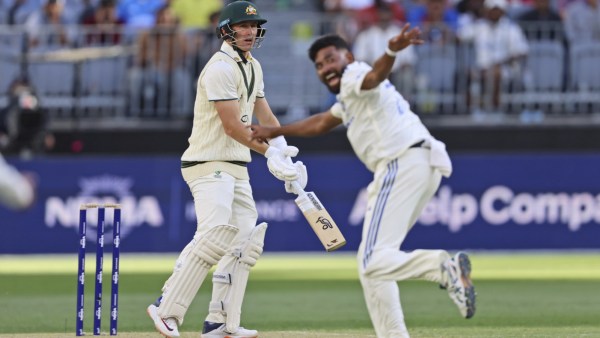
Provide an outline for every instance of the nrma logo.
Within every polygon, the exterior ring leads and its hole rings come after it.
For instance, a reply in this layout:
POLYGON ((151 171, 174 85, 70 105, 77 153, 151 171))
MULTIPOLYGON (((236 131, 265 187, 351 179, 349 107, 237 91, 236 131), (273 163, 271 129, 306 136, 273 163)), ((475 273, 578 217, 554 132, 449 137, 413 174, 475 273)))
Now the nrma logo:
MULTIPOLYGON (((49 228, 57 227, 72 228, 74 232, 78 232, 80 206, 87 203, 104 204, 121 204, 121 239, 124 238, 136 228, 143 225, 147 225, 151 227, 164 227, 164 218, 157 196, 137 196, 131 190, 135 180, 130 178, 107 175, 81 178, 78 183, 80 190, 79 194, 65 197, 57 196, 49 196, 45 203, 44 217, 45 225, 49 228)), ((96 234, 98 211, 90 208, 87 212, 87 241, 96 241, 96 234)), ((105 208, 105 241, 112 243, 113 209, 105 208)))

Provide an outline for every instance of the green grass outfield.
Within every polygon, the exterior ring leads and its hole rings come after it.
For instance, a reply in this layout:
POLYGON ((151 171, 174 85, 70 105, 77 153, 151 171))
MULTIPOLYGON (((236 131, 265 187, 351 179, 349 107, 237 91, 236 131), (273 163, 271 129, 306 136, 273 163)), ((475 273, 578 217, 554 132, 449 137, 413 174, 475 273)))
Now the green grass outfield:
MULTIPOLYGON (((418 281, 400 282, 401 297, 407 324, 412 337, 600 337, 600 253, 541 253, 495 254, 475 252, 471 254, 474 281, 478 295, 477 315, 469 320, 462 319, 446 292, 433 283, 418 281)), ((374 337, 357 277, 354 255, 318 253, 306 255, 265 254, 252 272, 244 306, 242 325, 260 330, 263 338, 284 337, 374 337)), ((63 337, 74 336, 76 280, 76 256, 0 256, 0 337, 63 337)), ((145 307, 156 298, 163 283, 170 273, 176 255, 145 255, 122 254, 121 271, 119 337, 159 337, 145 313, 145 307)), ((184 337, 197 337, 209 302, 210 283, 204 283, 181 328, 184 337)), ((89 256, 86 277, 86 332, 91 333, 93 298, 93 256, 89 256)), ((108 333, 109 274, 105 274, 103 331, 108 333)), ((105 273, 111 269, 108 255, 105 259, 105 273)))

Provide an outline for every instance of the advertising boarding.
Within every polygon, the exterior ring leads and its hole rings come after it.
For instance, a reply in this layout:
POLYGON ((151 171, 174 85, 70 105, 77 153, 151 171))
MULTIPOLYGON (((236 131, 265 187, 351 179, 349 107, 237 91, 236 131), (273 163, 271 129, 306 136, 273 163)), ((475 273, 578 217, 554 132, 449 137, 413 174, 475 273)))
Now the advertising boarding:
MULTIPOLYGON (((403 251, 421 248, 507 250, 600 249, 600 181, 597 177, 597 170, 600 166, 600 154, 451 154, 455 171, 449 179, 445 179, 403 244, 403 251)), ((33 175, 37 182, 36 201, 28 210, 14 211, 0 206, 0 254, 41 253, 71 253, 77 250, 80 206, 85 203, 119 203, 122 209, 121 250, 125 252, 179 252, 193 236, 196 229, 195 207, 189 188, 182 179, 177 156, 162 157, 115 157, 41 158, 25 161, 14 158, 6 159, 14 166, 33 175)), ((358 247, 366 205, 366 188, 373 176, 352 154, 302 155, 298 156, 308 167, 309 181, 306 190, 315 192, 343 232, 348 242, 342 251, 355 251, 358 247)), ((258 156, 248 165, 260 221, 269 223, 264 250, 274 252, 323 251, 322 246, 294 202, 295 196, 285 192, 284 185, 269 173, 264 158, 258 156)), ((93 247, 95 241, 97 212, 91 209, 88 213, 88 242, 93 247)), ((107 245, 111 243, 112 211, 107 208, 105 228, 107 245)))

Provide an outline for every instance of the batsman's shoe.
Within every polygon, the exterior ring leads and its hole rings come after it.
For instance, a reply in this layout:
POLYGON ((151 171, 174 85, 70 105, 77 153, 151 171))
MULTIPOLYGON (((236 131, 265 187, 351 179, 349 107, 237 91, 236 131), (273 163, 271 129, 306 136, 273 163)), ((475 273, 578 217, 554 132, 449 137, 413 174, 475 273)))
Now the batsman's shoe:
POLYGON ((175 337, 179 337, 180 335, 178 331, 177 321, 173 318, 168 318, 164 319, 159 316, 157 312, 158 308, 155 304, 151 304, 147 309, 147 313, 153 321, 156 329, 164 336, 170 338, 175 337))
POLYGON ((258 331, 254 330, 249 330, 242 327, 238 327, 237 331, 233 332, 227 332, 225 323, 217 323, 206 321, 205 320, 201 338, 254 338, 258 337, 258 331))
POLYGON ((467 254, 463 252, 459 252, 454 257, 449 259, 442 263, 442 273, 447 274, 448 284, 442 287, 447 289, 450 297, 457 306, 462 316, 466 318, 471 318, 475 314, 476 304, 476 293, 474 287, 470 278, 471 268, 470 260, 467 254))

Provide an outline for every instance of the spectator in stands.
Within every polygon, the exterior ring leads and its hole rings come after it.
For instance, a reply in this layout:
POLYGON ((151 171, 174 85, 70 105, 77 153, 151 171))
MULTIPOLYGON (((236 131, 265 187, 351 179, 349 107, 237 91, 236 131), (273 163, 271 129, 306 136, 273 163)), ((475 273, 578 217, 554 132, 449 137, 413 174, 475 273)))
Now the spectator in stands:
POLYGON ((21 157, 28 158, 35 154, 53 150, 55 143, 54 135, 47 130, 48 118, 44 109, 40 106, 39 101, 32 88, 26 80, 19 78, 12 81, 8 93, 8 105, 0 110, 0 150, 10 153, 18 153, 21 157))
POLYGON ((177 18, 169 6, 164 6, 157 11, 156 26, 149 31, 142 32, 139 37, 136 65, 132 71, 131 77, 133 105, 141 104, 142 109, 152 108, 160 115, 189 113, 192 96, 192 81, 189 73, 185 68, 188 49, 186 36, 180 29, 177 18))
POLYGON ((200 1, 196 0, 174 0, 171 6, 175 14, 180 18, 182 26, 187 29, 190 28, 203 30, 211 28, 210 15, 221 10, 224 5, 223 0, 204 0, 200 1))
POLYGON ((420 17, 414 17, 411 19, 420 19, 418 23, 414 23, 420 26, 422 34, 421 35, 424 41, 431 45, 435 45, 454 44, 456 37, 456 32, 458 21, 458 14, 454 8, 447 8, 446 0, 426 0, 425 6, 425 10, 420 17))
POLYGON ((550 0, 534 0, 534 7, 528 10, 521 15, 518 20, 528 40, 558 40, 562 41, 564 37, 564 32, 562 21, 560 15, 550 5, 550 0))
POLYGON ((505 11, 506 16, 512 19, 515 19, 519 17, 526 11, 530 9, 534 6, 534 0, 508 0, 507 7, 505 11))
MULTIPOLYGON (((385 52, 385 48, 389 40, 400 33, 402 29, 398 22, 394 21, 393 14, 389 5, 385 3, 380 3, 377 12, 377 21, 372 23, 368 28, 359 33, 355 40, 353 47, 353 52, 356 59, 367 63, 371 65, 385 52)), ((416 61, 416 55, 413 47, 409 46, 397 55, 390 75, 390 80, 398 87, 402 88, 403 92, 410 93, 410 88, 406 88, 408 83, 412 82, 411 76, 413 72, 412 69, 416 61), (408 78, 409 81, 404 81, 408 78)))
POLYGON ((354 41, 355 38, 360 30, 360 26, 357 17, 356 10, 350 7, 347 7, 344 0, 337 1, 328 3, 325 10, 328 17, 322 28, 322 33, 328 33, 335 32, 346 39, 346 41, 354 41))
POLYGON ((404 9, 401 4, 399 0, 374 0, 370 6, 358 9, 357 16, 360 21, 360 27, 362 28, 370 26, 377 23, 379 20, 381 8, 385 8, 389 11, 389 15, 393 21, 405 23, 406 21, 406 17, 404 9))
POLYGON ((36 47, 39 49, 52 49, 69 46, 74 41, 75 33, 68 25, 67 21, 63 14, 64 4, 64 0, 45 0, 44 5, 38 10, 32 13, 25 22, 25 27, 29 37, 29 43, 30 47, 36 47))
POLYGON ((463 31, 461 37, 467 41, 474 41, 476 64, 476 68, 472 76, 470 95, 468 101, 479 99, 479 103, 475 109, 475 117, 479 117, 481 112, 500 112, 500 94, 502 85, 519 83, 524 60, 528 52, 528 45, 524 34, 520 27, 505 16, 505 10, 507 6, 507 0, 485 0, 486 15, 484 20, 480 20, 467 31, 463 31))
POLYGON ((456 31, 458 23, 458 14, 455 9, 447 5, 447 0, 425 0, 424 4, 415 6, 408 13, 408 21, 412 27, 420 27, 423 32, 424 25, 428 24, 431 26, 445 27, 444 30, 448 30, 452 32, 456 31))
POLYGON ((575 44, 589 42, 593 41, 600 42, 600 7, 598 4, 598 0, 580 0, 570 4, 566 7, 564 19, 566 34, 570 44, 575 44))
POLYGON ((556 0, 556 2, 552 4, 555 6, 558 11, 560 15, 564 22, 565 16, 566 8, 571 4, 575 2, 582 1, 580 0, 556 0))
MULTIPOLYGON (((9 11, 13 5, 9 0, 0 0, 0 25, 8 25, 9 11)), ((22 0, 12 0, 14 1, 18 3, 20 3, 24 1, 22 0)))
POLYGON ((20 25, 24 24, 28 17, 34 12, 41 6, 41 0, 9 0, 0 5, 0 24, 15 25, 20 25))
POLYGON ((327 20, 323 24, 321 31, 322 34, 336 33, 342 37, 352 45, 359 33, 375 24, 379 21, 379 10, 381 6, 385 6, 390 11, 394 20, 400 22, 405 22, 405 14, 399 0, 321 0, 321 8, 327 16, 327 20))
MULTIPOLYGON (((78 0, 63 0, 63 16, 68 25, 78 25, 81 21, 81 17, 87 6, 86 1, 78 0)), ((94 6, 98 4, 100 0, 91 0, 90 5, 94 6)))
POLYGON ((92 17, 93 17, 97 7, 92 2, 92 0, 83 0, 82 3, 82 9, 80 13, 80 15, 78 19, 78 23, 83 23, 87 21, 92 17))
POLYGON ((377 14, 378 9, 381 4, 387 4, 389 8, 393 11, 395 17, 398 16, 400 21, 405 21, 404 12, 397 0, 321 0, 321 9, 327 14, 327 19, 322 26, 321 33, 326 34, 334 32, 338 34, 351 43, 354 41, 359 32, 367 28, 378 21, 377 14))
POLYGON ((457 28, 457 34, 458 38, 462 40, 463 38, 462 36, 463 32, 471 32, 473 29, 473 27, 477 21, 483 18, 484 14, 484 0, 462 0, 456 5, 456 9, 458 13, 457 28))
POLYGON ((87 26, 86 44, 91 45, 116 45, 120 43, 121 39, 121 30, 124 23, 117 15, 116 2, 115 0, 102 0, 98 6, 92 13, 83 19, 82 24, 87 26))
POLYGON ((210 25, 205 31, 206 35, 205 36, 205 41, 204 45, 209 49, 209 55, 212 55, 218 51, 221 47, 222 41, 217 35, 218 19, 220 15, 221 11, 215 11, 209 15, 210 25))
MULTIPOLYGON (((221 11, 215 11, 209 16, 210 26, 202 30, 189 32, 192 47, 190 49, 192 54, 191 59, 190 70, 194 77, 198 76, 208 60, 217 52, 220 50, 222 42, 217 35, 218 18, 219 18, 221 11)), ((196 83, 194 81, 194 92, 196 83)))
POLYGON ((156 19, 157 11, 165 5, 165 0, 120 0, 117 7, 118 17, 125 22, 127 27, 137 31, 143 29, 148 29, 154 26, 156 19))

